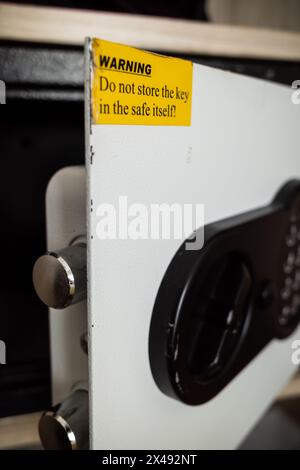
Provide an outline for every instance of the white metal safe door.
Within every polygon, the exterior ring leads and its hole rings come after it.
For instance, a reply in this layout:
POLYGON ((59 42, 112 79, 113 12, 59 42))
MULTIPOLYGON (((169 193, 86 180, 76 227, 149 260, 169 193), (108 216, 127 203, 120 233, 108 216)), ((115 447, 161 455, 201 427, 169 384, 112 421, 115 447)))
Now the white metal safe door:
MULTIPOLYGON (((68 396, 77 382, 88 380, 87 358, 80 345, 80 336, 87 330, 86 309, 85 301, 69 306, 62 311, 51 308, 49 310, 50 342, 52 379, 52 404, 57 404, 68 396)), ((47 247, 49 251, 55 251, 68 246, 80 237, 84 236, 86 232, 85 222, 86 218, 85 210, 86 206, 85 168, 77 166, 63 168, 52 177, 48 185, 46 196, 47 228, 47 247)))
POLYGON ((181 242, 177 240, 98 240, 96 230, 98 220, 97 209, 101 203, 114 203, 117 207, 119 195, 126 195, 129 203, 201 203, 205 204, 205 224, 267 204, 286 180, 300 176, 300 143, 299 139, 300 107, 292 104, 290 89, 283 87, 194 64, 193 80, 192 123, 190 127, 121 125, 89 125, 89 93, 87 93, 87 111, 88 247, 88 297, 90 349, 91 446, 95 449, 228 449, 237 447, 294 371, 291 359, 291 344, 293 339, 300 336, 300 331, 283 341, 273 341, 215 398, 203 405, 191 407, 168 397, 159 390, 152 377, 149 363, 148 348, 149 325, 156 295, 165 271, 181 242), (90 162, 90 146, 93 146, 93 160, 90 162))

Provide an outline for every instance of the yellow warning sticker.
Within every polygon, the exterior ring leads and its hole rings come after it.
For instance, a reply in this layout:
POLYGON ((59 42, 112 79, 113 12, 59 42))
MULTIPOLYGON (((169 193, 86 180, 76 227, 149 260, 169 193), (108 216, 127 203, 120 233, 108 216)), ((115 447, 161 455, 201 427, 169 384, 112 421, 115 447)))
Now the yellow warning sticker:
POLYGON ((91 93, 93 124, 155 125, 182 126, 191 126, 191 109, 192 95, 193 63, 185 60, 163 56, 114 43, 94 38, 91 42, 92 64, 91 93))

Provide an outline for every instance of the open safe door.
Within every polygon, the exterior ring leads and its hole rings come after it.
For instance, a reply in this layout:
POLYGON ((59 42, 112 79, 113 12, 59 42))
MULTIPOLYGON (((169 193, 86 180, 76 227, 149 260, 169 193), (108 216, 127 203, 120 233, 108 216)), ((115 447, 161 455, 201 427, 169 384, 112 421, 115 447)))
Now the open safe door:
POLYGON ((96 39, 86 42, 86 168, 66 168, 54 176, 47 191, 48 253, 35 267, 35 284, 41 298, 50 306, 52 359, 53 403, 62 403, 44 415, 40 428, 46 444, 55 445, 49 427, 56 432, 58 414, 67 437, 63 443, 72 448, 113 449, 235 449, 261 416, 296 369, 292 359, 294 340, 299 339, 300 301, 300 107, 292 103, 290 90, 286 87, 96 39), (49 279, 43 279, 46 264, 49 279))

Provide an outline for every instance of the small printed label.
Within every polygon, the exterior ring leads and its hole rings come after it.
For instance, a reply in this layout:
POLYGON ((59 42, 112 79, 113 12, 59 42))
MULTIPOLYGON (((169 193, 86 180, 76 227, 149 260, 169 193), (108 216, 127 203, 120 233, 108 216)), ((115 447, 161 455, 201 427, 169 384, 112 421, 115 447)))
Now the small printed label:
POLYGON ((92 62, 91 96, 92 104, 93 124, 153 125, 184 126, 190 126, 191 120, 192 85, 193 75, 193 63, 185 60, 163 56, 114 43, 94 38, 91 42, 92 62))

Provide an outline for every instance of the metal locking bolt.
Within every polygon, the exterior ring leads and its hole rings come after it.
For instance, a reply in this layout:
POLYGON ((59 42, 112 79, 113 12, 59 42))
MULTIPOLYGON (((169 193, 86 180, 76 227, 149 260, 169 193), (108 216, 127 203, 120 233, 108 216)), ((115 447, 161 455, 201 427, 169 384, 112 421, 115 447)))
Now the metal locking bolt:
POLYGON ((89 407, 87 386, 79 384, 72 393, 61 403, 44 412, 41 417, 39 423, 39 433, 41 442, 45 450, 86 450, 89 446, 89 435, 88 412, 89 407))
POLYGON ((67 247, 61 250, 54 252, 49 252, 42 256, 35 262, 33 270, 33 282, 35 290, 39 298, 49 307, 58 309, 62 309, 72 304, 74 304, 86 298, 87 285, 86 274, 86 243, 78 243, 67 247))

